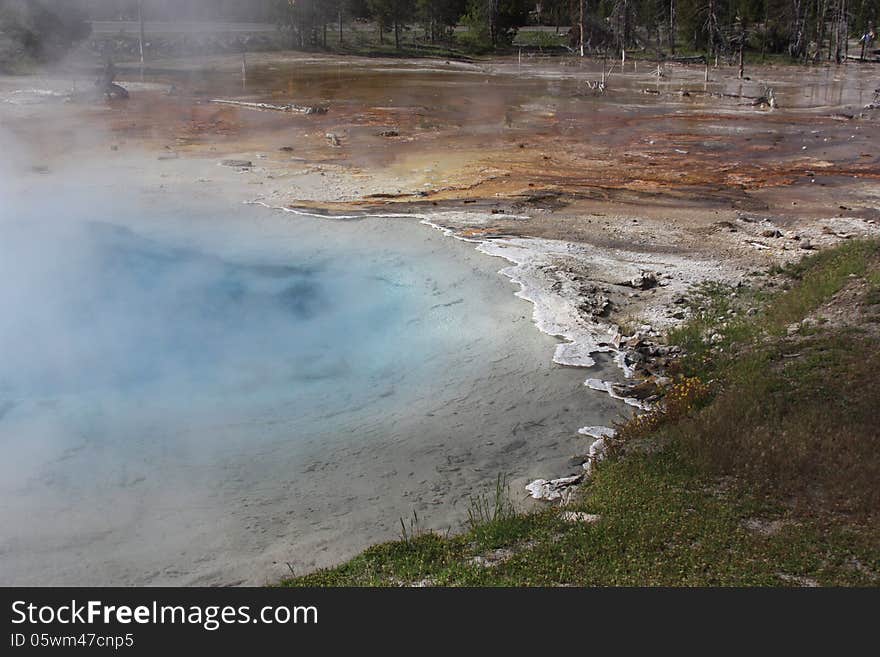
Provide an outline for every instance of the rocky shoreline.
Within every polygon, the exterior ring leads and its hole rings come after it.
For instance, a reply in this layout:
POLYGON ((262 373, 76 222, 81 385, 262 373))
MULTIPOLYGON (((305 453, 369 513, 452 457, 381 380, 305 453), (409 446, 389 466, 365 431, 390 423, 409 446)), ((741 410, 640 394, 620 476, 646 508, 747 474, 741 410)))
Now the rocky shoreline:
MULTIPOLYGON (((624 376, 621 382, 586 377, 583 386, 592 391, 603 393, 641 411, 648 411, 659 398, 660 388, 670 381, 665 372, 669 362, 680 354, 680 348, 663 344, 662 333, 685 320, 688 314, 680 309, 688 288, 707 281, 736 285, 742 278, 742 273, 707 261, 598 248, 586 244, 536 238, 495 235, 483 237, 474 231, 491 224, 495 216, 489 213, 470 212, 404 213, 360 213, 341 215, 327 213, 327 219, 344 220, 372 217, 414 219, 453 238, 475 244, 477 251, 512 263, 498 272, 519 286, 516 296, 533 304, 533 323, 541 331, 560 340, 552 360, 559 365, 589 369, 595 365, 595 354, 610 354, 624 376), (641 323, 630 334, 609 318, 612 307, 619 313, 631 310, 642 293, 650 293, 651 301, 640 306, 638 318, 646 323, 650 317, 655 324, 641 323)), ((584 479, 589 477, 595 464, 607 454, 607 440, 616 434, 612 427, 584 426, 577 433, 593 439, 582 459, 583 474, 533 481, 525 487, 533 499, 565 502, 584 479)), ((289 207, 275 207, 257 200, 248 202, 272 209, 300 214, 314 213, 289 207)))
MULTIPOLYGON (((679 346, 667 344, 664 336, 668 330, 684 323, 692 315, 685 296, 692 288, 710 282, 732 287, 741 286, 747 273, 740 267, 726 267, 722 262, 597 247, 592 245, 536 238, 493 235, 489 238, 475 238, 473 230, 487 215, 474 215, 467 221, 444 221, 443 213, 420 221, 457 239, 476 243, 480 253, 503 258, 513 264, 499 271, 521 287, 516 295, 534 304, 533 321, 539 330, 562 340, 555 350, 553 361, 560 365, 591 368, 596 353, 610 353, 625 378, 623 382, 589 378, 583 383, 588 389, 607 394, 641 411, 649 411, 661 398, 662 389, 672 382, 667 369, 683 352, 679 346), (619 316, 631 311, 638 324, 628 330, 609 318, 613 311, 619 316), (651 296, 647 303, 640 298, 647 293, 651 296)), ((525 488, 532 499, 567 504, 580 484, 591 476, 594 465, 605 458, 616 429, 603 426, 584 426, 578 433, 593 439, 582 458, 583 473, 531 481, 525 488)), ((852 237, 824 229, 821 241, 833 243, 852 237)), ((809 239, 796 234, 800 251, 816 248, 809 239)), ((743 216, 744 224, 772 224, 743 216)), ((859 233, 874 226, 860 222, 855 228, 859 233)), ((771 237, 783 237, 783 233, 773 227, 771 237)), ((765 237, 772 229, 763 229, 765 237)))
MULTIPOLYGON (((665 334, 691 317, 685 298, 691 289, 707 282, 737 288, 753 270, 741 261, 725 262, 698 255, 691 256, 647 250, 506 234, 497 229, 498 213, 436 208, 431 212, 405 204, 390 204, 387 211, 359 208, 351 214, 337 214, 339 209, 276 207, 259 200, 254 203, 294 213, 323 214, 332 219, 343 220, 372 216, 416 220, 453 238, 474 244, 479 252, 510 262, 498 272, 520 286, 515 295, 533 304, 533 322, 540 331, 559 339, 552 362, 569 367, 592 368, 597 354, 609 354, 621 373, 620 381, 586 377, 583 385, 589 390, 609 395, 640 411, 648 411, 660 399, 662 388, 672 382, 666 370, 681 353, 680 347, 666 344, 665 334)), ((576 474, 548 473, 550 478, 533 480, 525 488, 532 499, 566 504, 579 485, 591 475, 595 463, 603 459, 616 430, 603 426, 583 426, 578 433, 592 439, 580 459, 583 472, 576 474)), ((857 220, 848 224, 850 232, 804 230, 789 235, 775 261, 786 262, 809 250, 849 239, 852 234, 869 234, 876 224, 857 220), (793 241, 795 249, 783 248, 793 241)), ((762 237, 785 238, 769 219, 757 219, 743 213, 738 225, 721 227, 751 245, 762 237)), ((528 222, 533 215, 504 214, 504 220, 528 222)))

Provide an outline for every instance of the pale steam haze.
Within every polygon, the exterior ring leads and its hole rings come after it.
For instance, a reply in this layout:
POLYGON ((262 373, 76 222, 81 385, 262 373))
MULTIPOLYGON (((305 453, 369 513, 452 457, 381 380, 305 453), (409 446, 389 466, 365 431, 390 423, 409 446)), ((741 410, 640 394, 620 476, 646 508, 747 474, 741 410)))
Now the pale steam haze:
MULTIPOLYGON (((496 273, 503 264, 410 219, 335 220, 287 214, 217 198, 144 190, 142 182, 98 158, 32 171, 40 159, 6 134, 0 227, 0 445, 7 455, 0 466, 0 581, 5 584, 260 583, 282 574, 287 560, 310 567, 335 560, 393 532, 398 519, 444 495, 463 500, 484 486, 482 471, 496 471, 516 455, 505 447, 527 413, 552 419, 553 435, 571 435, 585 415, 572 403, 580 396, 580 374, 550 371, 554 340, 533 329, 530 305, 514 297, 515 287, 496 273), (475 465, 465 471, 448 465, 456 451, 469 455, 475 465)), ((450 508, 429 518, 436 526, 457 526, 463 509, 450 508)))

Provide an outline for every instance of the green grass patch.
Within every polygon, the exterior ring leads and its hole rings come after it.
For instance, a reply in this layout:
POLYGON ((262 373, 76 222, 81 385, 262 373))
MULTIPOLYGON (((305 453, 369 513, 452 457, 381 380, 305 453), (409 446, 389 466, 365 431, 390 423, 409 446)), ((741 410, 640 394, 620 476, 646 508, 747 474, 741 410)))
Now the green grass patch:
POLYGON ((880 271, 872 271, 867 275, 868 290, 865 296, 865 302, 867 305, 874 306, 880 305, 880 271))
MULTIPOLYGON (((694 288, 688 301, 693 318, 684 325, 669 332, 668 341, 684 348, 687 354, 680 364, 687 375, 711 378, 739 359, 743 350, 753 348, 762 338, 783 336, 791 325, 804 319, 808 314, 833 297, 851 278, 865 275, 872 260, 876 260, 880 249, 878 240, 848 242, 836 248, 818 252, 792 265, 775 271, 782 279, 779 290, 775 292, 759 287, 732 287, 717 283, 706 283, 694 288)), ((742 375, 754 374, 752 364, 744 364, 742 375)))
POLYGON ((811 313, 834 298, 846 285, 867 283, 863 303, 871 301, 874 271, 880 258, 880 242, 854 241, 810 256, 777 272, 781 280, 776 292, 757 289, 732 290, 709 286, 696 289, 691 303, 699 306, 692 322, 670 334, 670 340, 688 350, 681 366, 692 376, 719 381, 718 394, 702 412, 681 420, 674 428, 675 439, 690 450, 691 457, 707 472, 738 475, 764 494, 785 497, 804 512, 817 508, 829 512, 871 515, 880 510, 880 494, 873 482, 880 481, 880 390, 869 384, 880 363, 880 342, 858 326, 837 326, 803 322, 811 313), (754 315, 741 312, 746 305, 754 309, 754 315))
POLYGON ((768 306, 763 322, 767 329, 777 335, 782 333, 787 325, 802 319, 810 312, 829 299, 843 287, 851 276, 856 277, 864 275, 871 259, 876 257, 880 248, 880 242, 873 241, 852 241, 836 248, 818 252, 787 268, 784 272, 798 283, 785 293, 774 297, 772 304, 768 306))
POLYGON ((737 474, 765 495, 784 496, 802 512, 824 511, 870 515, 880 509, 880 492, 875 483, 880 480, 880 390, 869 383, 880 364, 880 354, 877 343, 846 332, 807 337, 796 344, 796 352, 788 354, 782 349, 770 348, 743 356, 732 368, 724 388, 706 409, 675 426, 675 438, 688 447, 694 459, 706 471, 721 474, 737 474))

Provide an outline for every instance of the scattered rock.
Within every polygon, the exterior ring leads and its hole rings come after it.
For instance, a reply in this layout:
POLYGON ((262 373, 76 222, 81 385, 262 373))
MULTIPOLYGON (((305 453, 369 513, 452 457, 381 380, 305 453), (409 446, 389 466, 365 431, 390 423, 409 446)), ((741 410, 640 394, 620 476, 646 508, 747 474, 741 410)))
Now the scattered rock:
POLYGON ((781 579, 792 584, 802 587, 814 588, 819 586, 819 583, 814 579, 803 576, 795 576, 780 572, 776 575, 781 579))
POLYGON ((626 385, 622 384, 613 386, 614 391, 621 396, 640 400, 644 400, 659 393, 659 389, 656 383, 650 379, 633 384, 626 385))
POLYGON ((756 107, 766 107, 774 110, 777 106, 777 102, 772 88, 765 89, 765 93, 751 104, 756 107))
POLYGON ((290 146, 283 146, 278 149, 282 152, 288 152, 286 153, 294 152, 294 147, 290 146))
POLYGON ((605 459, 607 455, 608 445, 607 437, 598 437, 590 446, 587 459, 582 465, 586 476, 591 476, 596 464, 605 459))
POLYGON ((799 243, 798 247, 801 249, 806 250, 812 250, 813 246, 810 240, 806 239, 802 239, 799 243))
POLYGON ((485 555, 480 555, 472 557, 467 561, 472 565, 487 568, 492 567, 505 562, 514 556, 514 551, 508 548, 502 548, 491 551, 485 555))
POLYGON ((235 168, 246 169, 253 167, 253 163, 249 160, 237 159, 227 159, 223 160, 219 163, 223 166, 235 168))
POLYGON ((578 434, 596 438, 604 438, 613 437, 616 433, 614 429, 602 426, 586 426, 578 430, 578 434))
POLYGON ((104 89, 103 92, 105 97, 110 100, 127 100, 130 96, 128 91, 118 84, 110 82, 104 89))
POLYGON ((592 524, 598 523, 601 519, 601 515, 582 512, 567 511, 560 514, 560 518, 566 522, 592 524))
POLYGON ((389 138, 398 137, 400 133, 396 130, 392 130, 387 130, 379 131, 378 136, 389 138))
POLYGON ((525 488, 533 499, 551 501, 561 499, 565 490, 575 486, 583 480, 583 475, 575 475, 573 476, 560 478, 552 480, 538 479, 528 484, 525 488))
POLYGON ((341 141, 338 136, 334 133, 326 133, 325 137, 330 144, 335 147, 341 146, 341 141))
POLYGON ((778 519, 772 520, 766 520, 759 518, 749 518, 743 521, 743 526, 750 531, 757 533, 763 536, 772 536, 777 534, 782 530, 785 525, 784 521, 778 519))
POLYGON ((435 580, 429 578, 425 578, 411 583, 409 586, 415 588, 419 588, 432 587, 436 585, 435 580))
POLYGON ((840 239, 850 239, 853 237, 853 233, 844 233, 835 231, 834 229, 828 226, 823 226, 822 229, 823 234, 830 235, 836 237, 840 239))
POLYGON ((652 289, 658 285, 658 279, 655 273, 647 271, 642 271, 638 276, 630 280, 619 283, 619 285, 636 289, 645 290, 652 289))
POLYGON ((605 295, 598 293, 592 293, 587 295, 579 305, 579 309, 586 314, 598 317, 604 317, 608 315, 612 309, 613 305, 610 299, 605 295))
POLYGON ((783 237, 783 233, 777 229, 769 229, 762 231, 761 236, 767 238, 778 238, 783 237))

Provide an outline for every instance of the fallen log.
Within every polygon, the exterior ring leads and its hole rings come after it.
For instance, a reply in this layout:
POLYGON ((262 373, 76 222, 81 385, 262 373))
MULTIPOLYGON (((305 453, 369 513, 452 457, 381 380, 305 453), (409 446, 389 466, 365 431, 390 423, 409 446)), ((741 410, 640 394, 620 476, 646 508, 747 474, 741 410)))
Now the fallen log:
POLYGON ((664 61, 685 64, 705 64, 705 55, 698 55, 696 56, 674 56, 666 57, 664 61))
POLYGON ((851 55, 847 55, 845 59, 849 61, 856 61, 864 63, 872 63, 876 64, 880 63, 880 57, 874 56, 870 56, 862 57, 855 55, 849 54, 851 55))
POLYGON ((277 105, 266 103, 250 102, 220 99, 212 99, 210 103, 228 105, 261 111, 275 111, 310 115, 315 114, 327 114, 328 108, 320 106, 304 106, 293 104, 277 105))

